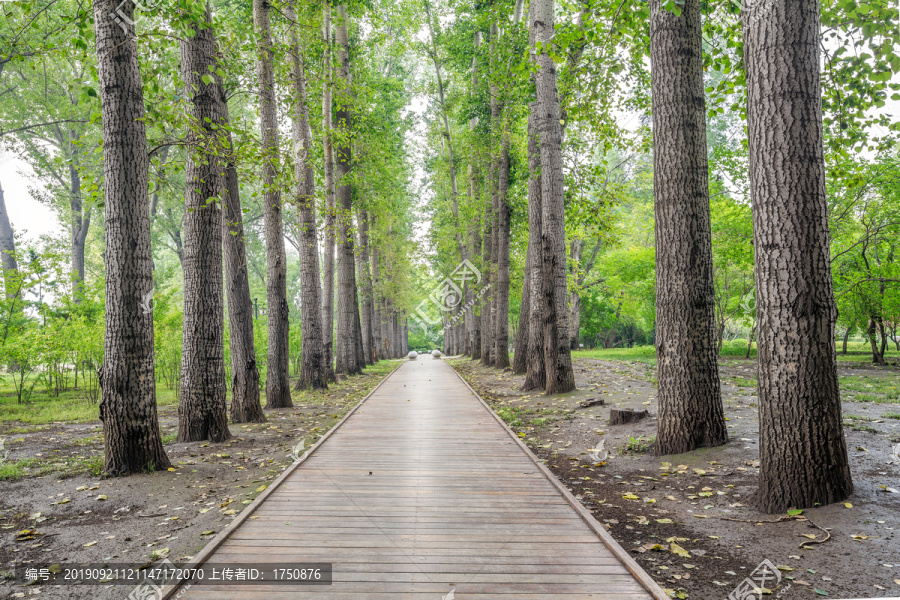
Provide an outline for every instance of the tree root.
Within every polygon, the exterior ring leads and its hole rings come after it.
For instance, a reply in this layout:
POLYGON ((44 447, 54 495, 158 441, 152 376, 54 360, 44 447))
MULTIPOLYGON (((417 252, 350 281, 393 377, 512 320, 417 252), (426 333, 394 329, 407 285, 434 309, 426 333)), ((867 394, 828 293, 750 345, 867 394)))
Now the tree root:
POLYGON ((785 515, 773 520, 750 520, 719 516, 713 517, 722 520, 752 524, 764 524, 762 523, 772 524, 792 520, 804 521, 824 532, 827 535, 822 539, 815 539, 802 542, 799 547, 801 548, 805 545, 812 544, 819 544, 827 542, 831 537, 830 532, 812 521, 803 515, 785 515))

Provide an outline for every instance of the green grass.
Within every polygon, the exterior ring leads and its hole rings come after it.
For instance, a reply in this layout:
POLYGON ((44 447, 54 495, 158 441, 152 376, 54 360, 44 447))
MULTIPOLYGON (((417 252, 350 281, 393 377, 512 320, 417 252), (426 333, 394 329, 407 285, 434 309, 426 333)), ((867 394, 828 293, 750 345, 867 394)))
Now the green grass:
MULTIPOLYGON (((303 404, 314 405, 327 403, 326 393, 332 396, 345 391, 347 396, 354 393, 360 400, 378 382, 371 379, 361 381, 358 377, 354 376, 335 383, 329 383, 329 388, 327 392, 316 390, 292 390, 292 401, 296 404, 303 404), (360 385, 367 381, 368 385, 360 385)), ((394 370, 399 365, 397 360, 382 360, 377 363, 366 367, 362 374, 369 376, 374 375, 380 378, 394 370)), ((264 392, 261 400, 265 403, 264 392)), ((292 376, 292 385, 295 380, 292 376)))
MULTIPOLYGON (((44 390, 36 388, 28 402, 18 404, 10 377, 0 377, 0 423, 17 422, 23 425, 4 431, 5 434, 28 433, 40 430, 40 426, 56 422, 90 422, 99 420, 99 403, 94 403, 87 399, 82 389, 64 391, 58 396, 48 396, 44 390)), ((329 392, 358 393, 362 391, 359 379, 354 377, 329 385, 329 392)), ((164 383, 157 383, 156 393, 158 406, 168 406, 177 404, 175 390, 170 390, 164 383)), ((293 391, 294 402, 310 404, 320 404, 326 402, 323 393, 315 391, 293 391)), ((397 366, 397 361, 382 361, 365 369, 365 374, 380 376, 386 375, 397 366)))
POLYGON ((585 350, 579 350, 572 353, 574 358, 589 358, 605 360, 637 361, 652 365, 656 365, 656 356, 655 347, 651 346, 634 346, 636 347, 624 348, 601 349, 585 350))
MULTIPOLYGON (((87 399, 83 389, 63 391, 59 396, 48 395, 45 390, 36 388, 28 401, 20 404, 17 400, 11 379, 4 375, 0 380, 0 422, 14 421, 31 426, 43 425, 55 422, 82 422, 97 421, 99 417, 99 402, 94 403, 87 399)), ((171 405, 176 403, 174 390, 169 390, 165 385, 157 384, 157 402, 159 406, 171 405)), ((34 427, 19 427, 14 433, 34 431, 34 427)))
MULTIPOLYGON (((645 345, 626 348, 579 350, 572 353, 575 358, 589 358, 609 360, 636 361, 651 365, 656 365, 656 351, 654 346, 645 345)), ((744 358, 746 351, 746 343, 735 343, 725 342, 719 356, 733 358, 744 358)), ((752 358, 756 358, 756 345, 750 354, 752 358)))
POLYGON ((900 420, 900 412, 889 412, 881 415, 882 420, 883 419, 891 419, 900 420))
POLYGON ((628 441, 622 448, 622 452, 641 453, 647 452, 655 441, 655 436, 645 437, 642 435, 637 437, 631 436, 628 441))
POLYGON ((521 417, 523 411, 517 408, 503 406, 496 409, 498 416, 511 427, 516 427, 522 425, 522 421, 521 417))
POLYGON ((843 400, 851 402, 896 403, 900 403, 900 383, 896 377, 889 377, 879 378, 853 375, 840 378, 840 384, 843 400))
POLYGON ((861 415, 846 414, 843 418, 856 421, 873 421, 876 420, 872 417, 861 415))
POLYGON ((30 458, 0 463, 0 481, 8 481, 20 479, 24 477, 37 477, 54 473, 66 478, 85 473, 98 477, 102 475, 104 466, 104 459, 102 455, 94 456, 60 457, 50 457, 30 458))
POLYGON ((734 386, 741 387, 749 387, 753 388, 757 387, 758 383, 756 379, 746 378, 740 377, 736 377, 731 380, 734 386))

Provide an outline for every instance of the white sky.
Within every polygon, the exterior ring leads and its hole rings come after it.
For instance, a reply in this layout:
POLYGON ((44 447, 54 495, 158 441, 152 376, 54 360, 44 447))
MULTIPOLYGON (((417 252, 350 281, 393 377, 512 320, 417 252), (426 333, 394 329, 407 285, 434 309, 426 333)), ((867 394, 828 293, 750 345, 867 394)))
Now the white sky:
POLYGON ((5 203, 14 232, 28 242, 36 242, 41 235, 62 231, 62 225, 51 210, 32 196, 29 187, 42 185, 26 162, 19 157, 0 150, 0 184, 4 191, 5 203))

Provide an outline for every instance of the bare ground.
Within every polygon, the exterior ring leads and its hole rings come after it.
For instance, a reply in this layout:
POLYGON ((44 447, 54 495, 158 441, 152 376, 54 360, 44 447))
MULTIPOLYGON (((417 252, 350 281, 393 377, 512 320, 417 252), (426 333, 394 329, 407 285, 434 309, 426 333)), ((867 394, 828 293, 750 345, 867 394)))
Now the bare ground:
POLYGON ((758 433, 755 360, 722 360, 720 367, 730 442, 722 447, 663 457, 652 456, 652 440, 656 430, 656 398, 655 367, 639 362, 575 359, 577 392, 549 397, 539 392, 519 392, 524 377, 481 366, 465 358, 450 362, 512 427, 635 559, 664 587, 676 597, 710 600, 727 597, 764 559, 779 567, 780 583, 770 579, 766 585, 779 598, 867 598, 900 596, 900 492, 900 463, 892 455, 893 444, 900 442, 900 420, 881 417, 900 410, 895 392, 900 385, 900 369, 842 362, 839 375, 855 390, 842 393, 855 494, 847 502, 807 510, 795 517, 762 514, 749 504, 758 473, 758 433), (649 409, 650 417, 633 424, 608 426, 609 406, 649 409), (589 453, 603 441, 611 456, 603 463, 595 463, 589 453), (884 403, 883 397, 862 393, 868 388, 893 389, 893 403, 884 403), (581 401, 602 397, 605 405, 579 409, 581 401), (875 397, 883 402, 863 401, 875 397))
MULTIPOLYGON (((371 371, 341 382, 326 392, 295 394, 294 408, 266 410, 267 423, 229 426, 234 438, 224 443, 166 443, 166 450, 175 470, 106 480, 86 473, 68 477, 65 471, 0 483, 0 573, 34 564, 99 563, 120 563, 138 566, 166 557, 179 564, 193 556, 294 460, 290 452, 302 439, 307 449, 385 376, 371 371)), ((36 457, 61 464, 64 458, 102 456, 102 431, 100 423, 62 423, 40 428, 23 428, 21 423, 0 423, 0 437, 6 437, 7 461, 36 457)), ((125 598, 132 588, 120 586, 20 586, 0 575, 0 598, 28 597, 55 598, 125 598)), ((160 407, 160 422, 164 438, 173 438, 177 427, 176 406, 160 407)))

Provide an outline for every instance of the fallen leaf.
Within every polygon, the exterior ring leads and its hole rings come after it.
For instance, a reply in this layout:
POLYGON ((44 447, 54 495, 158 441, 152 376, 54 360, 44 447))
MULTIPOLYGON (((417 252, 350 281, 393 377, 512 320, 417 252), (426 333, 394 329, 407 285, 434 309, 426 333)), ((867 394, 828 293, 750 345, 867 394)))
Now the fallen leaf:
POLYGON ((93 546, 97 544, 97 541, 92 541, 84 545, 84 547, 89 547, 93 546))
POLYGON ((690 558, 691 555, 683 548, 676 543, 672 542, 670 545, 670 551, 675 554, 682 557, 686 558, 690 558))

